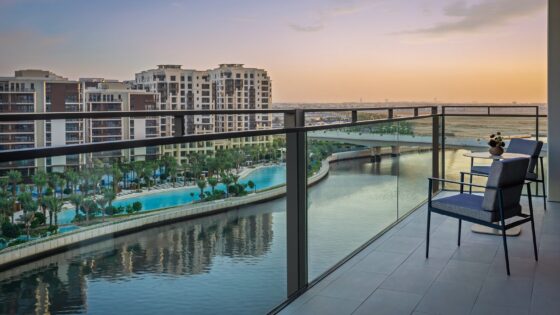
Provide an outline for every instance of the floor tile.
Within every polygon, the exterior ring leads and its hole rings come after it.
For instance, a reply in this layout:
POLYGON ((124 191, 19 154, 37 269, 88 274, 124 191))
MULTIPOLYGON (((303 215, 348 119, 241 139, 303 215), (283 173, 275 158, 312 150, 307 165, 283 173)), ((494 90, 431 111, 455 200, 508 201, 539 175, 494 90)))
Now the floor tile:
POLYGON ((461 314, 469 314, 472 309, 478 293, 478 290, 458 283, 452 283, 438 282, 436 281, 425 295, 416 309, 421 312, 450 315, 461 314))
POLYGON ((354 270, 350 270, 329 284, 325 289, 321 290, 318 294, 324 296, 349 299, 363 301, 385 280, 387 276, 381 274, 354 270))
POLYGON ((388 290, 378 289, 362 304, 360 306, 353 314, 360 315, 372 314, 381 315, 401 315, 399 314, 407 315, 411 313, 422 297, 422 295, 388 290))

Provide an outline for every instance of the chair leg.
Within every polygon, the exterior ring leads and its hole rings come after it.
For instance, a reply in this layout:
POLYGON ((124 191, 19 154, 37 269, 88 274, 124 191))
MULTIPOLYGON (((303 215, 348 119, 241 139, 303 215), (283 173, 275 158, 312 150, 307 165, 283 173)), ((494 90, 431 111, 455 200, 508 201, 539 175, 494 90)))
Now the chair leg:
POLYGON ((428 258, 429 254, 429 250, 430 232, 431 214, 431 212, 429 208, 428 207, 427 216, 427 225, 426 242, 426 258, 428 258))
POLYGON ((544 209, 546 212, 547 208, 547 200, 546 189, 546 185, 544 179, 543 180, 542 184, 543 190, 543 197, 544 209))
POLYGON ((459 219, 458 230, 458 237, 457 246, 460 246, 461 242, 461 231, 462 221, 463 220, 459 219))
POLYGON ((531 217, 531 224, 532 232, 533 242, 534 252, 535 260, 538 261, 538 255, 536 239, 535 232, 534 220, 532 216, 531 217))
POLYGON ((507 239, 505 226, 505 222, 502 221, 502 234, 503 242, 505 257, 507 274, 509 277, 510 273, 509 258, 508 254, 507 241, 507 239))
POLYGON ((531 222, 530 220, 531 225, 533 241, 535 260, 538 261, 538 254, 536 240, 535 232, 533 208, 531 191, 530 188, 530 184, 528 184, 528 201, 530 214, 531 222))

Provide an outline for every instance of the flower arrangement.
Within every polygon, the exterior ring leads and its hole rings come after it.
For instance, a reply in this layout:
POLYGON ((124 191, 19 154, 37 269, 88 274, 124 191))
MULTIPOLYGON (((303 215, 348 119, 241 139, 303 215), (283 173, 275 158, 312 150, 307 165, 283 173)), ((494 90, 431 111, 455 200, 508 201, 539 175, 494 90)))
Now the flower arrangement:
POLYGON ((502 155, 504 151, 505 143, 500 131, 495 134, 491 134, 490 137, 490 141, 489 139, 488 144, 490 147, 489 152, 493 155, 502 155))

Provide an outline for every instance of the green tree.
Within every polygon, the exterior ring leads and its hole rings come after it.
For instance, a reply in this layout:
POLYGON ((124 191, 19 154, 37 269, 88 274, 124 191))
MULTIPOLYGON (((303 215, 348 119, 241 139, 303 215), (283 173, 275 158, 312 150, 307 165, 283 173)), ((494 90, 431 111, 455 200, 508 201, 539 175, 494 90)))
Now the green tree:
POLYGON ((204 197, 204 189, 206 186, 206 180, 202 179, 198 179, 200 180, 197 180, 197 185, 200 190, 200 199, 202 200, 204 197))
POLYGON ((75 216, 78 217, 79 215, 79 210, 84 198, 83 197, 81 194, 77 194, 75 193, 69 196, 70 203, 71 202, 75 207, 75 216))
POLYGON ((155 168, 153 164, 149 163, 146 163, 144 168, 143 171, 143 179, 148 190, 150 190, 150 189, 152 185, 152 181, 153 173, 155 172, 155 168))
POLYGON ((30 230, 31 224, 35 218, 35 212, 38 207, 38 202, 33 199, 31 189, 23 188, 18 196, 18 200, 22 208, 23 212, 22 220, 26 229, 27 240, 30 236, 30 230))
POLYGON ((44 206, 43 208, 43 191, 48 182, 48 176, 46 172, 42 171, 37 171, 34 176, 33 174, 32 180, 34 185, 35 185, 37 192, 37 199, 39 206, 41 206, 44 215, 46 215, 46 211, 44 206))
POLYGON ((226 191, 226 198, 229 197, 229 187, 233 181, 231 177, 228 175, 224 173, 222 173, 221 178, 221 182, 225 185, 226 191))
POLYGON ((22 173, 16 170, 10 170, 7 174, 8 179, 11 185, 12 195, 12 207, 11 211, 12 223, 14 223, 14 216, 15 212, 17 212, 16 204, 17 198, 17 191, 18 185, 22 180, 22 173))
POLYGON ((76 193, 77 187, 80 179, 80 175, 76 172, 72 170, 68 170, 65 175, 67 182, 70 187, 72 191, 72 194, 76 193))
POLYGON ((256 193, 256 186, 254 182, 250 180, 247 183, 248 187, 256 193))
POLYGON ((58 214, 62 209, 63 203, 62 199, 56 198, 56 196, 49 196, 45 198, 45 202, 50 212, 54 214, 54 226, 58 225, 58 214))
POLYGON ((111 167, 112 185, 112 189, 115 193, 119 191, 119 183, 123 178, 123 173, 121 169, 121 165, 113 165, 112 169, 111 167))
POLYGON ((211 186, 211 189, 213 195, 215 191, 215 188, 218 184, 219 183, 218 179, 214 177, 209 177, 207 181, 208 181, 208 185, 211 186))

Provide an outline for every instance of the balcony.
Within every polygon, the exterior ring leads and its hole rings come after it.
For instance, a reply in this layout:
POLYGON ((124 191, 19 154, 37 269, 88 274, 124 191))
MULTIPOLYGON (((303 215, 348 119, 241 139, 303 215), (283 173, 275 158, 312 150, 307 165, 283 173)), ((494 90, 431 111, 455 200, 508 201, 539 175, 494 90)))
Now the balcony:
MULTIPOLYGON (((501 314, 551 314, 560 308, 560 264, 560 254, 558 250, 560 242, 560 220, 558 204, 550 203, 548 211, 544 212, 541 198, 535 198, 537 239, 539 243, 539 262, 534 262, 531 234, 528 225, 519 237, 510 237, 508 244, 512 274, 509 278, 505 272, 503 248, 500 236, 471 233, 471 224, 463 225, 461 246, 457 247, 457 220, 439 216, 432 218, 431 239, 431 256, 427 260, 425 255, 426 207, 422 207, 358 253, 282 310, 279 314, 501 314)), ((527 207, 526 198, 522 206, 527 207)))
MULTIPOLYGON (((270 311, 288 314, 370 312, 385 310, 390 314, 398 312, 450 313, 475 310, 508 310, 501 299, 485 300, 507 286, 503 299, 520 294, 515 310, 537 313, 555 302, 554 295, 560 281, 550 283, 558 261, 555 227, 560 227, 553 203, 545 213, 541 197, 534 197, 541 260, 537 264, 532 261, 528 228, 510 241, 512 276, 505 275, 499 237, 476 234, 464 223, 461 248, 456 247, 457 220, 434 216, 432 223, 432 256, 427 261, 422 255, 426 227, 425 202, 428 194, 427 177, 436 176, 457 179, 460 171, 470 167, 464 152, 487 150, 483 138, 498 129, 508 136, 547 140, 546 116, 538 106, 492 107, 427 107, 312 109, 301 110, 175 111, 175 126, 184 126, 185 116, 222 115, 283 114, 284 124, 281 128, 186 136, 184 129, 176 128, 172 137, 153 138, 0 152, 0 163, 35 159, 23 181, 33 182, 32 175, 45 169, 49 178, 68 178, 52 187, 50 195, 67 203, 60 209, 49 201, 45 223, 31 229, 29 241, 24 230, 8 240, 12 246, 0 250, 0 285, 15 287, 0 302, 23 313, 26 304, 40 309, 46 302, 52 310, 90 312, 143 313, 158 304, 158 311, 220 312, 226 308, 233 313, 265 313, 270 311), (144 295, 141 301, 122 299, 133 285, 140 293, 156 287, 165 295, 144 295), (77 300, 63 293, 70 287, 81 294, 77 300), (22 292, 38 292, 23 305, 22 292)), ((0 118, 27 120, 77 119, 76 113, 42 113, 0 118)), ((154 112, 111 112, 113 118, 154 116, 154 112)), ((438 187, 436 194, 443 196, 459 189, 450 184, 438 187)), ((105 113, 79 113, 79 119, 101 119, 105 113)))

